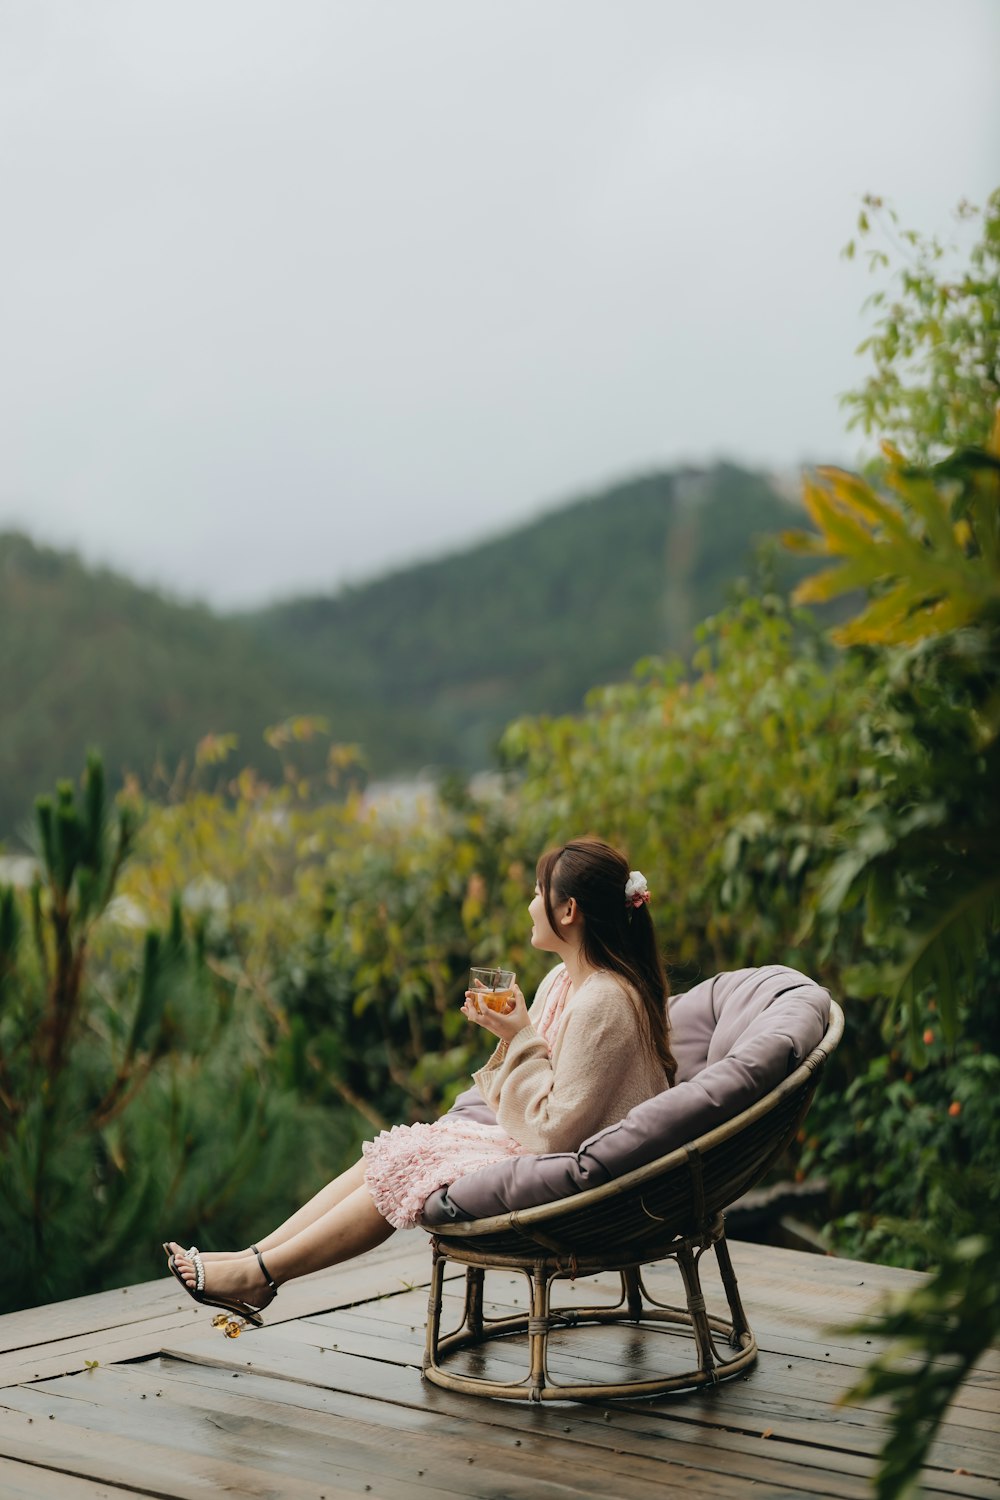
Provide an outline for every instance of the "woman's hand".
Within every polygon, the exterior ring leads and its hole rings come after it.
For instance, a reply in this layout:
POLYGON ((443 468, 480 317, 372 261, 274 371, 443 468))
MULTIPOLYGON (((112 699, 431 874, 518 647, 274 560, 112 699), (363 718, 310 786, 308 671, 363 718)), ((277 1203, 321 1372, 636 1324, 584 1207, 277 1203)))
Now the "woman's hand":
POLYGON ((462 1012, 471 1021, 489 1031, 502 1041, 509 1042, 529 1023, 526 1001, 520 988, 515 982, 513 989, 513 1003, 510 1009, 503 1013, 489 1009, 480 991, 468 990, 462 1012))

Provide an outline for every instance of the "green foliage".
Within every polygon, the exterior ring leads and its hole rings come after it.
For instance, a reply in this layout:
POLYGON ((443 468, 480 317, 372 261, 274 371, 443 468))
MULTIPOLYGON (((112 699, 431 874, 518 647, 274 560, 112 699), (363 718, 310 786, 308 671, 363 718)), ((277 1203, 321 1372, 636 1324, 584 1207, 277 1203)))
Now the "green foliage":
MULTIPOLYGON (((985 446, 1000 393, 1000 188, 992 194, 982 212, 964 201, 957 208, 957 218, 965 223, 981 219, 981 237, 971 248, 967 268, 947 274, 947 247, 936 238, 900 228, 897 214, 874 195, 866 197, 858 222, 859 238, 868 241, 879 224, 905 262, 895 274, 899 292, 883 289, 872 294, 865 304, 879 310, 875 328, 857 350, 871 356, 873 370, 860 388, 843 396, 842 403, 852 414, 849 425, 893 442, 912 462, 925 464, 951 451, 985 446)), ((869 251, 869 267, 875 272, 889 266, 889 256, 881 248, 869 251)), ((844 249, 849 258, 855 254, 855 240, 844 249)))
MULTIPOLYGON (((883 1102, 880 1119, 854 1119, 860 1137, 871 1133, 866 1160, 907 1140, 908 1186, 896 1171, 867 1174, 882 1210, 922 1210, 934 1225, 938 1264, 932 1281, 889 1318, 890 1328, 920 1343, 926 1362, 915 1372, 890 1353, 872 1367, 853 1394, 886 1393, 893 1399, 893 1419, 878 1478, 881 1495, 900 1494, 916 1474, 957 1381, 997 1332, 995 1266, 1000 1247, 1000 1199, 995 1188, 1000 1135, 993 976, 988 1034, 970 1037, 970 996, 1000 932, 1000 885, 995 864, 1000 825, 1000 626, 997 604, 997 528, 1000 523, 1000 469, 990 461, 1000 453, 1000 422, 993 452, 963 454, 946 466, 947 493, 900 475, 894 489, 907 514, 898 523, 920 539, 925 565, 906 572, 898 565, 881 580, 885 593, 853 623, 852 638, 882 646, 886 689, 860 724, 875 777, 844 830, 844 850, 827 877, 819 906, 830 916, 864 897, 867 935, 887 956, 873 971, 873 988, 889 995, 882 1032, 902 1027, 912 1065, 924 1068, 937 1026, 921 1027, 932 1005, 951 1056, 917 1083, 873 1062, 855 1088, 874 1084, 883 1102), (975 1202, 977 1232, 956 1251, 941 1242, 955 1233, 959 1207, 975 1202), (976 1134, 948 1130, 968 1109, 976 1134), (893 598, 892 623, 877 604, 893 598), (940 1084, 954 1095, 946 1114, 940 1084), (953 1363, 934 1361, 947 1352, 953 1363)), ((861 556, 859 533, 874 512, 867 487, 857 483, 851 493, 840 487, 838 504, 853 526, 823 526, 826 552, 843 559, 861 556)), ((891 528, 880 514, 873 551, 891 528)), ((848 1091, 847 1110, 857 1115, 857 1094, 848 1091)))
POLYGON ((861 1032, 870 1042, 867 1057, 863 1045, 852 1048, 850 1069, 841 1070, 841 1086, 824 1090, 812 1116, 801 1159, 802 1168, 827 1179, 835 1201, 845 1208, 837 1226, 839 1248, 849 1255, 923 1268, 935 1261, 935 1246, 956 1232, 955 1188, 978 1197, 982 1223, 1000 1215, 996 1164, 1000 1159, 1000 1059, 994 1049, 995 997, 1000 975, 1000 947, 994 942, 962 1009, 962 1038, 952 1046, 944 1038, 936 999, 926 996, 915 1058, 907 1027, 898 1020, 881 1046, 875 1004, 869 1004, 872 1024, 861 1032), (919 1236, 912 1233, 913 1225, 922 1226, 919 1236))
POLYGON ((1000 444, 994 452, 961 453, 927 475, 906 468, 899 454, 887 446, 883 449, 890 463, 884 479, 896 495, 888 498, 855 476, 826 468, 804 483, 804 498, 820 534, 786 533, 786 543, 815 556, 835 555, 843 560, 835 567, 812 575, 799 586, 796 596, 800 602, 823 602, 857 588, 872 590, 875 595, 853 619, 834 633, 842 644, 902 645, 960 629, 1000 614, 1000 536, 998 532, 996 492, 1000 481, 1000 444), (952 481, 944 491, 934 483, 939 475, 952 481))
POLYGON ((359 825, 327 855, 318 921, 312 938, 291 954, 276 976, 276 991, 288 1013, 292 1030, 282 1055, 298 1087, 314 1099, 355 1103, 370 1122, 380 1127, 397 1120, 434 1117, 468 1081, 468 1072, 482 1060, 484 1042, 460 1014, 470 963, 506 955, 520 965, 526 945, 511 916, 525 903, 525 870, 511 861, 504 809, 459 801, 437 802, 432 816, 402 819, 361 814, 359 825))
MULTIPOLYGON (((371 766, 379 775, 435 764, 476 769, 490 765, 497 739, 511 717, 577 708, 593 683, 621 676, 643 651, 688 650, 694 624, 719 605, 755 538, 795 519, 793 509, 759 476, 721 464, 702 474, 655 474, 584 499, 453 557, 409 568, 370 584, 230 618, 167 599, 15 535, 0 536, 0 702, 0 837, 14 828, 38 786, 52 783, 76 765, 81 746, 99 741, 116 785, 129 772, 170 798, 177 764, 190 770, 189 746, 205 742, 221 759, 237 740, 242 761, 273 781, 281 770, 265 728, 306 712, 325 716, 338 743, 364 742, 371 766)), ((319 778, 326 769, 306 748, 300 768, 319 778)), ((781 566, 789 579, 799 565, 786 558, 781 566)))
MULTIPOLYGON (((133 846, 135 831, 134 810, 125 802, 118 806, 112 831, 106 805, 103 764, 93 752, 88 758, 80 807, 72 782, 59 782, 55 798, 41 797, 36 800, 36 824, 42 871, 32 893, 32 928, 36 959, 46 988, 35 1026, 23 1039, 32 1064, 44 1067, 48 1088, 53 1088, 61 1075, 79 1016, 85 954, 93 925, 106 908, 119 873, 133 846)), ((13 911, 13 894, 7 898, 13 911)), ((17 956, 12 952, 12 971, 17 956)))
POLYGON ((861 480, 828 474, 829 493, 814 485, 808 501, 821 531, 810 550, 843 559, 840 566, 805 581, 797 593, 807 599, 866 583, 880 592, 838 635, 843 641, 888 647, 886 691, 865 726, 871 758, 884 769, 872 793, 859 805, 847 849, 830 871, 821 905, 835 911, 862 876, 868 880, 870 905, 883 938, 902 950, 895 991, 909 997, 911 1032, 917 1031, 916 1008, 926 985, 933 984, 947 1040, 958 1036, 960 991, 971 980, 984 939, 1000 921, 1000 878, 997 874, 995 832, 1000 829, 1000 408, 988 450, 959 454, 925 478, 910 473, 895 456, 889 478, 895 501, 883 498, 861 480))
POLYGON ((679 982, 727 967, 801 957, 802 916, 832 849, 831 820, 840 797, 849 797, 857 769, 852 737, 866 683, 857 662, 833 660, 807 616, 791 613, 779 595, 748 598, 701 626, 692 677, 684 677, 679 663, 648 660, 639 664, 633 682, 593 692, 582 716, 523 722, 508 730, 503 751, 522 776, 521 817, 542 845, 578 828, 599 831, 623 843, 655 887, 657 923, 679 982))
POLYGON ((207 920, 227 976, 236 989, 259 995, 275 1020, 273 1076, 318 1107, 342 1112, 344 1149, 394 1120, 433 1117, 464 1085, 487 1045, 459 1014, 469 963, 506 960, 531 992, 547 962, 526 944, 534 860, 544 846, 588 828, 624 842, 655 886, 658 922, 679 987, 717 969, 781 959, 819 967, 837 973, 860 958, 861 920, 845 916, 834 932, 811 933, 805 921, 837 845, 831 823, 857 790, 857 727, 870 682, 864 663, 832 654, 811 622, 776 595, 741 600, 703 626, 691 675, 677 663, 647 660, 628 683, 594 692, 583 714, 516 724, 504 739, 508 782, 473 795, 454 777, 414 808, 369 804, 355 793, 339 804, 317 805, 294 779, 276 793, 244 775, 236 798, 196 790, 168 807, 149 807, 140 854, 123 884, 124 894, 163 923, 172 890, 211 901, 207 920))
MULTIPOLYGON (((980 1232, 963 1233, 956 1226, 952 1237, 930 1246, 937 1266, 928 1282, 887 1308, 875 1329, 893 1343, 843 1399, 845 1403, 889 1397, 894 1414, 891 1432, 882 1454, 875 1492, 881 1500, 912 1494, 933 1437, 949 1403, 985 1349, 1000 1335, 1000 1280, 996 1273, 996 1238, 980 1232), (969 1318, 970 1306, 976 1308, 976 1319, 969 1318)), ((865 1323, 849 1331, 871 1334, 873 1325, 865 1323)))
POLYGON ((10 888, 0 888, 0 1238, 4 1246, 3 1310, 143 1278, 160 1269, 154 1246, 168 1234, 218 1231, 227 1243, 245 1243, 256 1210, 295 1206, 317 1134, 315 1114, 277 1086, 266 1087, 267 1024, 259 1005, 242 996, 213 959, 205 929, 187 922, 175 898, 164 929, 147 929, 139 951, 114 928, 114 897, 137 834, 137 811, 126 804, 107 810, 101 762, 90 757, 80 800, 70 783, 38 802, 39 878, 26 898, 10 888))
POLYGON ((849 398, 861 420, 885 427, 924 469, 909 468, 900 453, 886 444, 881 488, 827 470, 811 488, 808 502, 822 534, 806 548, 839 564, 800 587, 800 597, 827 597, 866 584, 872 597, 841 635, 873 652, 885 684, 861 724, 872 781, 844 830, 843 851, 827 876, 819 907, 830 919, 863 903, 870 955, 864 982, 870 993, 885 996, 882 1035, 897 1041, 887 1058, 874 1058, 848 1088, 842 1129, 810 1147, 842 1178, 853 1150, 866 1161, 900 1160, 900 1142, 906 1141, 906 1170, 866 1171, 860 1179, 870 1197, 850 1218, 866 1242, 885 1234, 937 1261, 931 1280, 885 1315, 881 1328, 903 1341, 876 1361, 845 1400, 889 1395, 893 1416, 878 1475, 878 1493, 888 1498, 912 1489, 944 1410, 963 1377, 1000 1329, 996 1268, 1000 1245, 1000 1197, 996 1169, 1000 1140, 995 1004, 1000 917, 996 851, 1000 830, 1000 412, 998 383, 1000 192, 989 201, 983 241, 972 252, 972 270, 957 287, 937 283, 929 262, 941 249, 921 243, 919 276, 903 276, 910 306, 893 308, 875 348, 876 372, 864 390, 849 398), (876 1206, 911 1216, 909 1222, 871 1219, 876 1206), (965 445, 931 467, 942 442, 965 445), (879 1115, 861 1102, 868 1091, 879 1100, 879 1115))

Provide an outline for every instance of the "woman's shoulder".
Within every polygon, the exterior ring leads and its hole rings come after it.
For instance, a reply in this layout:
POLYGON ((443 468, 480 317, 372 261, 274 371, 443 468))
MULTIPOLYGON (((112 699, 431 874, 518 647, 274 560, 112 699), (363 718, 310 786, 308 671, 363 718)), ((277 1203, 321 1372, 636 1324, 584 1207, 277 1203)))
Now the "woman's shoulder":
POLYGON ((595 970, 577 988, 573 997, 574 1009, 609 1008, 636 1010, 639 999, 632 985, 622 976, 610 970, 595 970))

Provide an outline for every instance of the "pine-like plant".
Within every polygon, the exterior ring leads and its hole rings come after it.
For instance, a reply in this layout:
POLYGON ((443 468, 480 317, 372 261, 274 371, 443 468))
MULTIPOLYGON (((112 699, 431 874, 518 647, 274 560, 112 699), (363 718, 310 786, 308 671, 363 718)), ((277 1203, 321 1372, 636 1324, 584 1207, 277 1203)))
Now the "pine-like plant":
POLYGON ((68 781, 36 803, 38 873, 27 899, 12 888, 0 888, 0 1242, 5 1246, 0 1311, 100 1289, 156 1274, 159 1240, 198 1232, 238 1247, 260 1230, 261 1217, 284 1217, 299 1195, 311 1116, 287 1091, 268 1087, 269 1045, 258 1002, 243 995, 207 961, 203 931, 187 929, 179 899, 173 901, 166 930, 148 929, 133 959, 123 963, 122 948, 137 941, 116 931, 113 960, 94 958, 96 927, 108 915, 118 878, 134 846, 139 819, 129 803, 107 808, 100 757, 89 757, 80 793, 68 781))

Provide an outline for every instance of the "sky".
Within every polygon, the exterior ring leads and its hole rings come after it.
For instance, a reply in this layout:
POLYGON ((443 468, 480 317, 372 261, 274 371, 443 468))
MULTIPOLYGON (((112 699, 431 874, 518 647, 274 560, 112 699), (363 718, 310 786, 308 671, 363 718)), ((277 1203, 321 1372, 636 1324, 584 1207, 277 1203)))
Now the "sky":
POLYGON ((793 475, 804 462, 857 462, 864 440, 847 430, 837 396, 864 379, 862 301, 878 284, 861 261, 841 258, 866 192, 883 194, 906 225, 968 244, 953 215, 962 197, 981 204, 1000 180, 1000 2, 990 0, 345 0, 0 0, 0 522, 166 589, 226 609, 342 586, 498 533, 569 499, 654 468, 728 460, 793 475))

